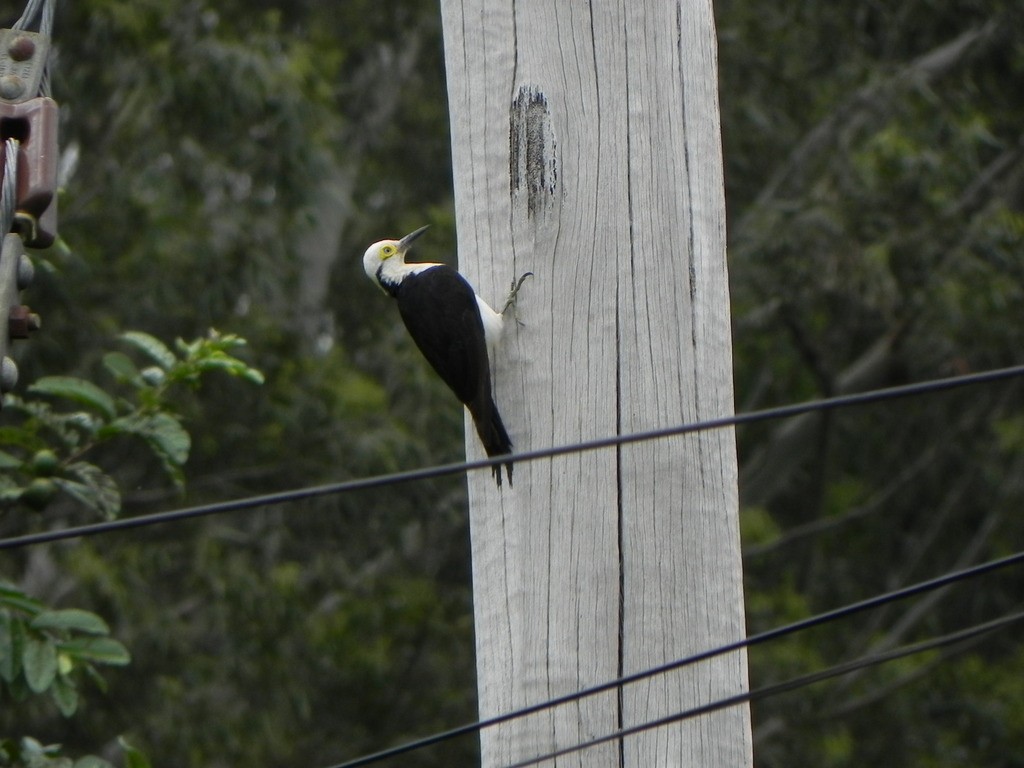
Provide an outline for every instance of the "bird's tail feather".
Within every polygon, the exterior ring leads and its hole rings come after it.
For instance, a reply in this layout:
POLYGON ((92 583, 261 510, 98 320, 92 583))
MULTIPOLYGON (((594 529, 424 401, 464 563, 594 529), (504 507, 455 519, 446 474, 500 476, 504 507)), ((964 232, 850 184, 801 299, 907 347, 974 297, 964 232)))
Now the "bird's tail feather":
MULTIPOLYGON (((488 456, 493 457, 509 454, 512 450, 512 443, 496 406, 491 399, 489 406, 482 413, 473 412, 474 422, 479 436, 488 456)), ((496 464, 491 468, 498 487, 502 486, 501 465, 496 464)), ((504 464, 510 487, 512 484, 512 461, 504 464)))

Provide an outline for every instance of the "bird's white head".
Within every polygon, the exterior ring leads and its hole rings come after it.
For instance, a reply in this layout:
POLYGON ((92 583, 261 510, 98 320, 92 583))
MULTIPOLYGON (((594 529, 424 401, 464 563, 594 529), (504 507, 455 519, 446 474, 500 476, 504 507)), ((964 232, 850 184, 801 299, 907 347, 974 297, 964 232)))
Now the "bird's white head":
POLYGON ((407 235, 399 240, 384 240, 376 242, 368 247, 363 256, 363 262, 364 270, 369 278, 379 282, 382 266, 385 277, 391 272, 397 278, 405 265, 405 256, 413 242, 427 230, 429 226, 423 226, 407 235))

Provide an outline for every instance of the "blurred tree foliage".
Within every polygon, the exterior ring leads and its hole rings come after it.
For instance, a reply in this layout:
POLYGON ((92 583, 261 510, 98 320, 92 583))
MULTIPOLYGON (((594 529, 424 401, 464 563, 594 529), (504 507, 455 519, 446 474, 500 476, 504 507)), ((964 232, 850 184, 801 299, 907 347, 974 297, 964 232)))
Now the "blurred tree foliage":
MULTIPOLYGON (((242 339, 213 332, 191 342, 178 341, 175 351, 147 333, 125 332, 121 339, 145 359, 142 369, 124 351, 105 354, 104 365, 116 381, 106 389, 88 380, 64 375, 42 377, 27 387, 27 396, 7 394, 3 401, 9 420, 0 430, 0 510, 0 535, 10 535, 31 520, 35 528, 59 522, 70 506, 110 519, 121 512, 121 487, 111 470, 124 482, 122 454, 125 444, 137 459, 140 443, 178 488, 182 485, 184 465, 190 453, 191 439, 174 405, 182 389, 196 388, 209 373, 226 373, 260 385, 261 374, 230 353, 245 344, 242 339)), ((80 710, 83 679, 105 692, 107 684, 97 667, 101 665, 125 666, 131 655, 122 643, 111 637, 109 624, 97 614, 76 607, 54 609, 0 579, 0 698, 16 709, 20 721, 49 704, 68 719, 80 710)), ((44 744, 23 733, 0 738, 0 765, 18 768, 71 768, 72 758, 57 744, 44 744)), ((116 742, 126 768, 149 768, 146 756, 120 737, 116 742)), ((110 768, 111 763, 92 754, 76 759, 73 768, 110 768)))
MULTIPOLYGON (((725 0, 717 3, 731 244, 738 408, 748 408, 1019 363, 1024 345, 1024 148, 1024 99, 1016 85, 1024 75, 1023 10, 1019 3, 994 1, 762 4, 725 0)), ((993 386, 749 429, 739 434, 749 629, 755 631, 1023 548, 1024 530, 1016 513, 1022 502, 1021 384, 993 386)), ((1009 631, 980 645, 914 659, 755 706, 755 750, 758 766, 953 765, 1018 765, 1024 750, 1024 724, 1016 685, 991 686, 991 679, 1020 680, 1021 647, 1009 631)), ((879 611, 752 653, 752 683, 762 685, 826 664, 955 629, 1019 607, 1022 578, 1006 573, 879 611)))
MULTIPOLYGON (((443 260, 453 238, 447 117, 439 17, 435 5, 368 0, 345 2, 82 0, 59 8, 54 89, 61 106, 66 183, 60 222, 68 252, 48 252, 29 301, 47 323, 18 360, 25 383, 52 375, 94 377, 115 334, 132 327, 162 338, 197 338, 211 326, 249 339, 246 360, 266 374, 264 387, 243 389, 213 377, 182 407, 193 437, 185 494, 159 481, 161 466, 127 451, 117 454, 125 515, 455 459, 461 452, 462 414, 422 363, 388 305, 365 283, 358 258, 368 241, 430 223, 424 257, 443 260)), ((718 23, 734 304, 737 406, 742 409, 1018 362, 1024 334, 1024 124, 1022 10, 1013 0, 797 3, 719 0, 718 23)), ((130 668, 105 671, 110 690, 65 720, 56 709, 0 709, 0 733, 28 733, 79 752, 105 753, 97 739, 122 732, 160 765, 322 765, 471 719, 475 715, 464 490, 454 480, 297 504, 22 552, 6 560, 4 576, 49 605, 86 609, 102 617, 133 655, 130 668)), ((1024 435, 1020 385, 1003 385, 747 429, 739 434, 750 631, 755 631, 1021 547, 1024 435)), ((758 765, 1017 765, 1024 750, 1021 647, 1008 634, 965 649, 911 660, 760 704, 754 709, 758 765)), ((759 649, 751 657, 754 686, 983 619, 1019 605, 1021 578, 1006 573, 759 649)), ((405 759, 407 765, 472 765, 476 746, 470 740, 405 759)), ((48 511, 53 521, 79 520, 84 513, 66 503, 48 511)))
MULTIPOLYGON (((182 408, 193 442, 185 493, 160 480, 160 464, 128 450, 115 455, 126 515, 455 459, 460 453, 461 415, 424 367, 382 296, 368 289, 358 258, 368 240, 431 222, 435 249, 453 240, 446 110, 437 9, 392 3, 90 2, 61 4, 56 21, 55 97, 61 102, 64 180, 60 225, 67 250, 41 253, 37 284, 27 298, 46 323, 19 358, 23 383, 55 375, 95 378, 114 335, 132 327, 159 338, 194 337, 212 327, 250 339, 246 359, 266 374, 265 386, 245 389, 212 376, 182 408)), ((318 765, 473 716, 475 712, 464 490, 456 479, 393 492, 323 500, 18 553, 4 574, 45 604, 86 609, 102 617, 133 657, 130 668, 106 673, 108 692, 87 698, 69 720, 54 707, 0 707, 0 733, 29 734, 74 754, 92 752, 116 759, 116 744, 96 743, 124 732, 160 765, 318 765)), ((470 740, 426 760, 471 763, 477 746, 470 740)), ((46 510, 51 525, 88 519, 68 502, 46 510)), ((21 519, 17 526, 32 529, 43 520, 21 519)))

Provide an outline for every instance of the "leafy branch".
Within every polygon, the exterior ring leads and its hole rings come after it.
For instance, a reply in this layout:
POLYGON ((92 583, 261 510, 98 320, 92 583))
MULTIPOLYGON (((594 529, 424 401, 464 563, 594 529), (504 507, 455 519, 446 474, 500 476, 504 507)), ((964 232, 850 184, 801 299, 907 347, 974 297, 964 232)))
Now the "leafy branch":
MULTIPOLYGON (((128 395, 116 396, 88 380, 67 376, 47 376, 30 385, 24 397, 8 395, 4 401, 6 412, 21 416, 17 424, 0 428, 0 505, 22 504, 43 511, 60 491, 103 516, 115 517, 122 507, 118 484, 103 468, 83 458, 100 445, 124 438, 141 440, 159 461, 163 470, 179 488, 184 484, 184 468, 192 441, 170 399, 177 388, 197 388, 206 374, 219 371, 261 385, 263 375, 232 354, 247 343, 240 337, 213 331, 189 343, 179 339, 173 349, 151 335, 135 331, 122 334, 119 338, 146 361, 141 369, 125 352, 109 352, 103 359, 104 366, 128 395)), ((89 677, 104 691, 105 682, 97 666, 125 666, 131 657, 124 645, 110 636, 108 624, 99 615, 80 609, 52 609, 6 582, 0 581, 0 698, 20 703, 35 695, 49 696, 63 716, 70 717, 79 709, 79 678, 89 677)), ((0 739, 0 765, 21 768, 113 768, 108 761, 90 755, 74 761, 62 755, 60 745, 45 745, 27 736, 17 739, 0 739)), ((127 768, 150 768, 145 755, 121 739, 120 744, 127 768)))
POLYGON ((79 609, 52 610, 9 584, 0 581, 0 680, 4 684, 0 690, 15 702, 23 702, 33 694, 48 694, 64 716, 69 717, 78 709, 77 673, 83 672, 103 687, 103 679, 95 668, 97 664, 123 666, 130 662, 130 654, 121 643, 109 636, 110 631, 105 621, 96 614, 79 609))
POLYGON ((116 350, 103 357, 104 368, 129 392, 128 397, 116 397, 88 380, 67 376, 45 376, 29 386, 25 397, 7 395, 5 408, 24 417, 16 426, 0 428, 0 466, 0 504, 20 502, 36 510, 44 509, 60 491, 109 519, 120 513, 121 499, 116 481, 99 466, 82 458, 99 445, 127 437, 142 440, 177 487, 184 486, 184 468, 192 442, 170 400, 172 392, 183 387, 195 389, 207 373, 222 372, 261 385, 263 375, 232 354, 247 343, 241 337, 212 330, 205 336, 189 342, 178 339, 173 350, 155 337, 138 331, 125 332, 119 338, 146 360, 140 368, 129 355, 116 350))
MULTIPOLYGON (((44 745, 30 737, 24 737, 19 740, 11 739, 0 740, 0 766, 16 768, 114 768, 109 762, 96 756, 86 756, 74 761, 61 755, 61 745, 44 745)), ((123 737, 119 737, 118 744, 124 756, 124 768, 150 768, 151 764, 145 755, 126 741, 123 737)))
MULTIPOLYGON (((79 609, 51 609, 7 583, 0 581, 0 695, 18 704, 34 695, 48 695, 66 718, 77 712, 79 701, 78 680, 85 675, 104 691, 107 685, 96 666, 124 666, 130 662, 130 654, 123 644, 111 637, 109 627, 103 619, 94 613, 79 609)), ((74 761, 61 755, 61 745, 45 745, 27 736, 20 739, 0 739, 0 765, 21 768, 114 768, 108 761, 89 755, 74 761)), ((119 743, 125 759, 125 768, 150 768, 150 763, 144 754, 120 738, 119 743)))

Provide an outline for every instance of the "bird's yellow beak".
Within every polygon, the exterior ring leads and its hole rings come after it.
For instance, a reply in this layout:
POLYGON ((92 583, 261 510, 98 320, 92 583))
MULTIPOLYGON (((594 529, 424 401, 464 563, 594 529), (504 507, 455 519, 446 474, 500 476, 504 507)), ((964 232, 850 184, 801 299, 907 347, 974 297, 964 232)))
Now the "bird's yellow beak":
POLYGON ((401 239, 398 244, 398 251, 403 254, 407 252, 413 241, 414 241, 426 232, 430 225, 426 225, 408 234, 401 239))

